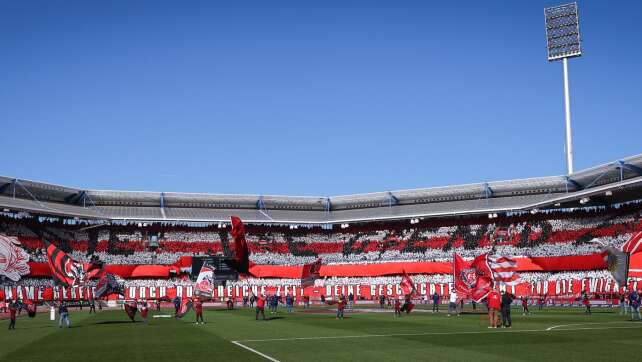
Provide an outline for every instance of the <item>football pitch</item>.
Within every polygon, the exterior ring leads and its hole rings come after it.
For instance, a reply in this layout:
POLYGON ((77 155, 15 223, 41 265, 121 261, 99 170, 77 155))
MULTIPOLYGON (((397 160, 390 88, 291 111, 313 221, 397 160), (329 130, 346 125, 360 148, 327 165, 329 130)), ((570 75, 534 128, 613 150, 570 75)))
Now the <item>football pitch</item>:
POLYGON ((122 310, 106 310, 90 315, 87 311, 71 313, 72 328, 60 328, 44 312, 33 318, 19 317, 15 331, 7 331, 8 320, 3 320, 3 329, 0 333, 0 361, 92 361, 96 360, 129 361, 241 360, 246 361, 407 361, 411 360, 468 361, 494 361, 513 360, 536 361, 638 361, 642 348, 642 323, 630 321, 613 310, 597 310, 590 316, 584 315, 583 310, 575 308, 534 311, 532 315, 525 316, 513 309, 513 329, 489 329, 482 322, 483 316, 474 314, 449 317, 443 313, 435 314, 420 310, 396 319, 391 311, 380 313, 373 308, 360 312, 347 312, 345 320, 336 320, 330 308, 318 308, 306 311, 299 309, 292 313, 281 311, 266 321, 255 321, 253 310, 247 308, 232 310, 205 310, 206 325, 195 325, 193 311, 182 319, 166 318, 150 318, 155 314, 171 314, 174 310, 150 311, 149 324, 132 323, 122 310))

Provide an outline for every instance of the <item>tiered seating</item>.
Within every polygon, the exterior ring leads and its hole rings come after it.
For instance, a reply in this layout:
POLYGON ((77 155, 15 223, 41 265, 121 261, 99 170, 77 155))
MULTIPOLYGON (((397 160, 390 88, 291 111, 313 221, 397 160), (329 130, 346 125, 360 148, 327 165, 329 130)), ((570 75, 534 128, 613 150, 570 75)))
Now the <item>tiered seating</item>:
MULTIPOLYGON (((453 251, 465 257, 473 257, 494 248, 502 254, 512 256, 558 256, 596 253, 599 248, 588 242, 597 237, 608 244, 619 246, 634 232, 642 229, 639 203, 617 209, 525 214, 491 220, 484 218, 422 220, 417 224, 411 225, 406 221, 357 225, 335 232, 316 228, 291 230, 285 227, 247 226, 247 237, 252 261, 258 264, 292 265, 310 263, 321 257, 324 264, 341 263, 370 263, 400 261, 451 261, 453 251)), ((209 254, 229 254, 233 252, 228 229, 219 229, 215 226, 193 228, 185 226, 153 224, 144 226, 134 224, 113 226, 111 233, 103 228, 98 232, 97 241, 92 244, 87 230, 81 231, 79 226, 49 220, 0 218, 0 232, 18 236, 21 243, 32 255, 33 261, 44 261, 44 243, 37 235, 44 231, 52 242, 82 261, 88 261, 91 255, 96 255, 106 262, 122 264, 153 263, 172 264, 182 256, 209 254), (159 247, 150 246, 148 236, 151 232, 159 236, 159 247)))

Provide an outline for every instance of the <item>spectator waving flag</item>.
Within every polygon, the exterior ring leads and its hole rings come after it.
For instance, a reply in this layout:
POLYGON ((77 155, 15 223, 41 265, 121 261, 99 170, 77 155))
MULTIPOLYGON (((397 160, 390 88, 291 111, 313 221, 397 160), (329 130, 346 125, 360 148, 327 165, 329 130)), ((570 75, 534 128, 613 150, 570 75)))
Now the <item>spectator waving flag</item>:
POLYGON ((632 255, 637 253, 642 252, 642 231, 640 231, 632 236, 627 242, 623 244, 621 250, 632 255))
POLYGON ((487 263, 492 273, 493 281, 503 283, 507 285, 515 285, 519 283, 519 274, 516 272, 517 268, 517 262, 513 259, 503 256, 493 256, 486 254, 487 259, 487 263))
POLYGON ((404 269, 403 271, 403 275, 400 284, 401 289, 404 295, 413 295, 416 291, 416 289, 414 284, 412 280, 407 274, 404 269))

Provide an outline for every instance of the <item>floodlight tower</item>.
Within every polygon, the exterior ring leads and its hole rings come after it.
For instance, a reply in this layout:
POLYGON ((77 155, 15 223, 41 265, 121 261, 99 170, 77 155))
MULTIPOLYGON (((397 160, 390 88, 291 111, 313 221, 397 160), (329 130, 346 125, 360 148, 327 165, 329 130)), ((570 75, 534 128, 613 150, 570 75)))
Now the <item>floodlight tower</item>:
POLYGON ((572 136, 569 92, 568 71, 568 58, 573 57, 577 57, 581 55, 581 48, 577 2, 544 9, 548 60, 551 61, 562 59, 563 64, 564 95, 566 130, 566 147, 567 169, 569 175, 573 173, 573 159, 572 136))

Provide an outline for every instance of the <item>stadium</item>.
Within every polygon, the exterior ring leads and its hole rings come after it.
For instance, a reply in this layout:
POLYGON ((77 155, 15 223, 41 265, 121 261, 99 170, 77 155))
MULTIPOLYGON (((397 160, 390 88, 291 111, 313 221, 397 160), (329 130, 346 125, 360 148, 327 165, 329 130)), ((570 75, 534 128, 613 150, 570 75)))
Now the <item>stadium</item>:
MULTIPOLYGON (((639 310, 642 285, 642 153, 573 171, 572 148, 567 138, 568 174, 332 196, 288 196, 264 194, 233 194, 93 189, 91 185, 71 186, 22 178, 18 175, 0 176, 0 322, 10 325, 0 339, 0 361, 141 360, 179 360, 204 359, 290 361, 301 360, 392 361, 403 360, 633 360, 639 355, 642 326, 639 310)), ((549 38, 549 60, 566 59, 580 55, 579 46, 553 56, 549 38)), ((558 7, 547 21, 565 16, 558 7)), ((570 4, 572 10, 577 22, 577 5, 570 4)))

